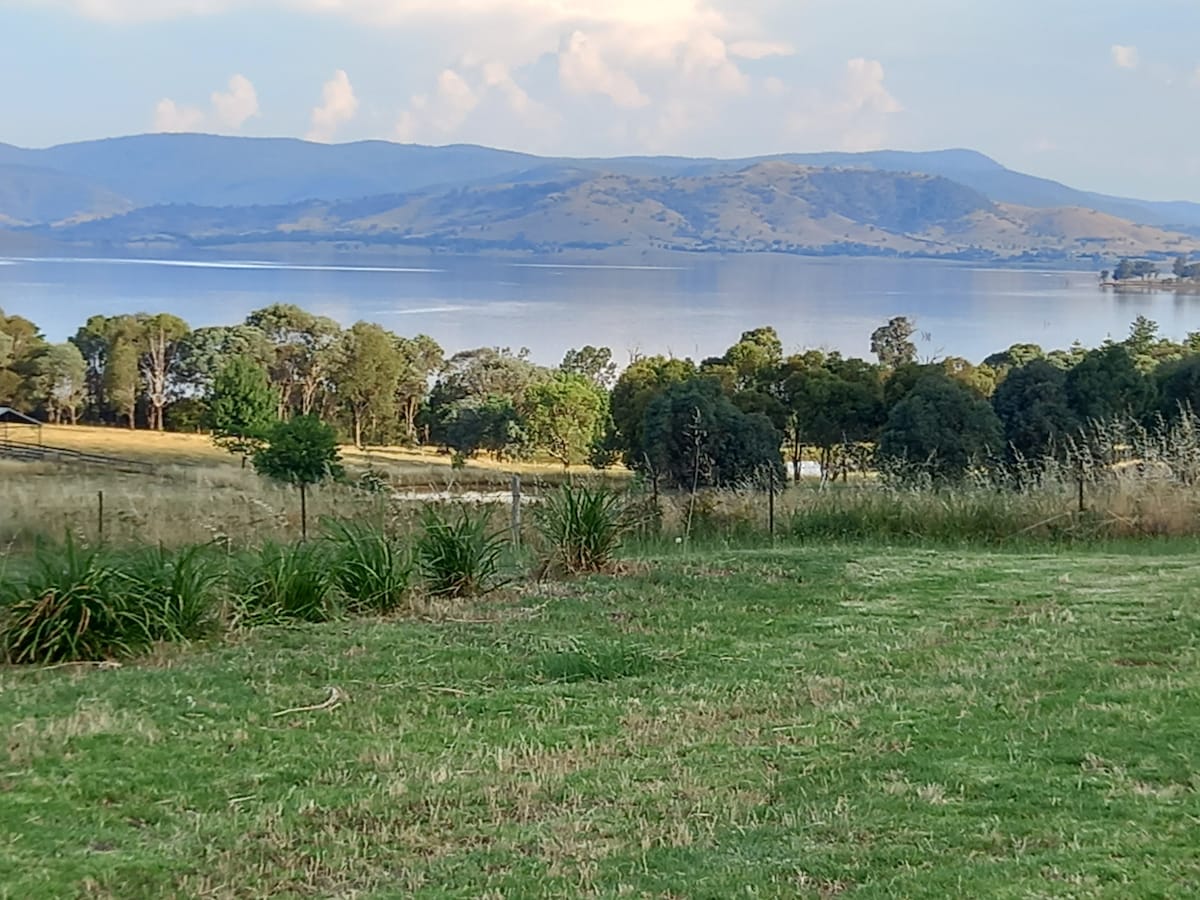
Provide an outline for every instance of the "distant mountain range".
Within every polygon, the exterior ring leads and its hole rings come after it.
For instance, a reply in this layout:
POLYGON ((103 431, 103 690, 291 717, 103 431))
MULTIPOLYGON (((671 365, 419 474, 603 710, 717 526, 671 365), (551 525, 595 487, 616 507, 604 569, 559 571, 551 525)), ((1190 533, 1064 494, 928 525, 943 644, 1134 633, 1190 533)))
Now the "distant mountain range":
POLYGON ((974 151, 791 154, 736 160, 642 157, 599 159, 546 158, 476 146, 428 147, 375 141, 330 146, 295 140, 183 135, 145 135, 27 150, 0 144, 0 252, 17 247, 96 252, 177 252, 203 248, 255 250, 310 244, 350 250, 401 248, 456 252, 516 252, 609 251, 629 255, 654 250, 920 256, 999 260, 1101 259, 1129 255, 1166 255, 1200 250, 1200 204, 1149 202, 1086 192, 1010 170, 974 151))

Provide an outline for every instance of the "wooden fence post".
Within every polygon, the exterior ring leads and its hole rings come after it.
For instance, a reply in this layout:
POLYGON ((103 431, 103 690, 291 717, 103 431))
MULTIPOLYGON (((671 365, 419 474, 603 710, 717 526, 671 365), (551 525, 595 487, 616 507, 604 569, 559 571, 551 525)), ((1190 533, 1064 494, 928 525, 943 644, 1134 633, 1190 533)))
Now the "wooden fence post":
POLYGON ((104 494, 103 490, 98 490, 97 495, 98 502, 97 511, 98 543, 103 543, 104 539, 104 494))
POLYGON ((521 479, 519 474, 514 473, 511 482, 512 501, 511 510, 511 537, 514 547, 519 548, 521 544, 521 524, 522 520, 521 499, 521 479))
POLYGON ((769 492, 768 503, 769 532, 772 543, 774 543, 776 533, 775 510, 776 473, 772 464, 769 468, 768 488, 769 492))

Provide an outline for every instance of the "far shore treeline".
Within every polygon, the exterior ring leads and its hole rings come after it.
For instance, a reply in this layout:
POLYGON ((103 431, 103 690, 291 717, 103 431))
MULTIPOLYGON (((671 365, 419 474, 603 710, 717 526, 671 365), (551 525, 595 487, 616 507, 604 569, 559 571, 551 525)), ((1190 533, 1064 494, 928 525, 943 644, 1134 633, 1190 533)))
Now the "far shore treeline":
POLYGON ((569 349, 556 369, 535 365, 524 350, 484 347, 449 355, 428 336, 403 337, 367 321, 345 327, 292 305, 278 304, 253 312, 241 324, 193 329, 169 313, 91 317, 66 343, 48 344, 32 321, 0 313, 0 404, 49 422, 212 433, 229 451, 249 456, 277 422, 301 415, 318 417, 358 446, 407 444, 437 447, 461 461, 486 453, 499 459, 550 458, 566 467, 626 465, 668 487, 727 485, 799 472, 802 459, 816 459, 829 478, 901 461, 932 478, 955 478, 982 464, 998 469, 1026 460, 1060 458, 1088 427, 1118 419, 1138 427, 1171 429, 1200 407, 1200 331, 1177 343, 1159 336, 1157 323, 1139 316, 1125 339, 1090 349, 1075 343, 1063 350, 1019 343, 976 362, 957 357, 918 361, 913 323, 901 316, 881 325, 871 336, 872 361, 812 350, 787 355, 773 327, 747 330, 723 355, 698 361, 660 356, 634 357, 622 371, 607 347, 569 349))

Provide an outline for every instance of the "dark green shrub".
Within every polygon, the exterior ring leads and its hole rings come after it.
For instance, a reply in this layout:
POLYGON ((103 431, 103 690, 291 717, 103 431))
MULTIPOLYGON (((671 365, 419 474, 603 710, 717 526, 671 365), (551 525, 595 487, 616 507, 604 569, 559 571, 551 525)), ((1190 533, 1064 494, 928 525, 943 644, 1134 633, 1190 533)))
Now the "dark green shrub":
POLYGON ((336 521, 325 522, 325 534, 331 550, 330 561, 336 581, 350 609, 356 612, 388 613, 402 606, 407 598, 412 567, 410 559, 401 547, 380 530, 361 523, 336 521))
POLYGON ((612 565, 626 526, 621 498, 617 493, 603 486, 594 488, 565 484, 547 496, 535 516, 537 528, 548 548, 548 566, 573 574, 605 571, 612 565))
POLYGON ((416 544, 417 565, 430 593, 436 596, 456 597, 475 596, 487 593, 501 586, 500 566, 505 544, 504 534, 491 531, 490 509, 484 507, 474 510, 464 505, 458 507, 452 515, 430 505, 423 510, 421 523, 422 529, 416 544))

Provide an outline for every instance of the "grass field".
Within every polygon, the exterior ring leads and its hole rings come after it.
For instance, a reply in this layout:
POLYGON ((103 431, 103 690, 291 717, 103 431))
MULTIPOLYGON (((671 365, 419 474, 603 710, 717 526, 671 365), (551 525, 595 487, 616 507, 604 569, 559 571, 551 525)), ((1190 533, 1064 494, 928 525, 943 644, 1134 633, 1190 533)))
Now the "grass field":
MULTIPOLYGON (((513 460, 497 461, 483 456, 473 459, 462 469, 452 469, 450 456, 432 449, 397 447, 371 447, 364 451, 348 445, 342 448, 343 459, 353 471, 373 466, 400 483, 422 486, 452 482, 463 484, 505 484, 512 473, 557 481, 563 477, 561 464, 544 460, 513 460)), ((41 438, 46 445, 73 450, 102 454, 165 466, 194 465, 238 466, 237 458, 214 446, 209 435, 87 426, 48 426, 43 426, 41 438)), ((14 427, 12 437, 14 441, 37 442, 36 432, 27 428, 19 435, 14 427)), ((627 473, 616 471, 609 474, 617 480, 627 477, 627 473)))
POLYGON ((179 650, 121 668, 0 669, 0 897, 697 897, 1179 897, 1200 895, 1200 742, 1200 564, 1194 542, 1039 555, 965 550, 891 550, 866 544, 751 551, 688 552, 634 563, 620 576, 537 586, 421 619, 258 630, 218 645, 179 650))

